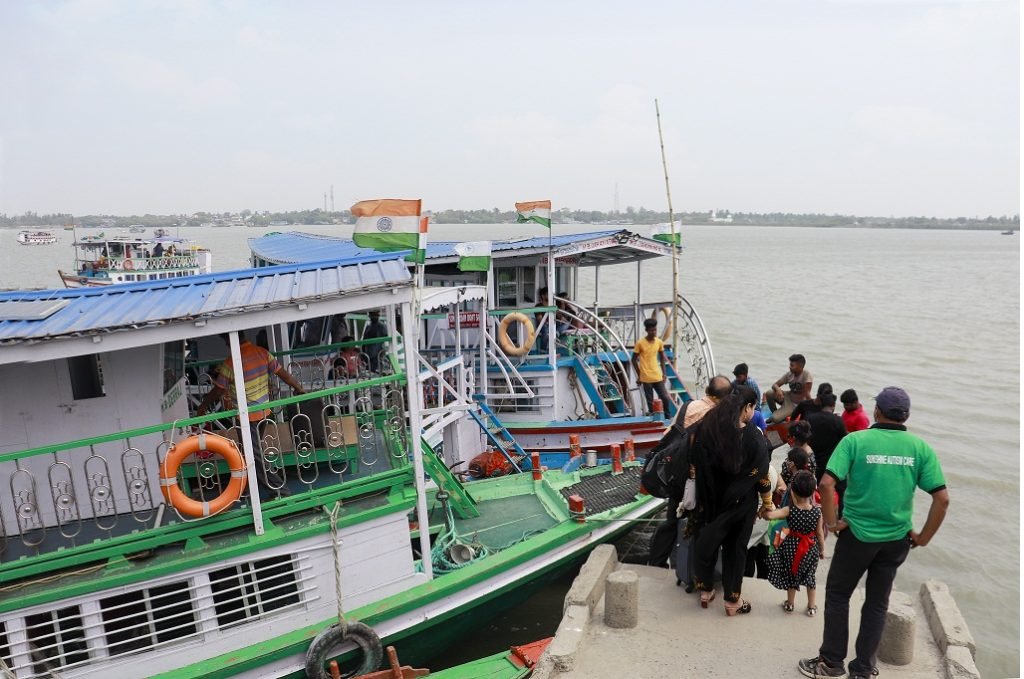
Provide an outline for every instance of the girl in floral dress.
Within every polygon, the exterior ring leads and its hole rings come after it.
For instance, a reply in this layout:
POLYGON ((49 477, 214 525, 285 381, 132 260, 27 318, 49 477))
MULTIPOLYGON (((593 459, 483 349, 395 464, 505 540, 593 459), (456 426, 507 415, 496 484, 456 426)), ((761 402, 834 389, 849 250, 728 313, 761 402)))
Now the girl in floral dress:
POLYGON ((790 505, 770 511, 763 510, 759 513, 763 519, 786 519, 790 532, 768 559, 769 581, 775 588, 787 590, 787 599, 782 608, 788 613, 794 610, 796 592, 802 585, 807 591, 807 615, 813 617, 818 610, 815 604, 816 586, 816 572, 824 545, 824 538, 821 508, 812 503, 816 484, 813 474, 803 469, 795 473, 790 484, 790 505))

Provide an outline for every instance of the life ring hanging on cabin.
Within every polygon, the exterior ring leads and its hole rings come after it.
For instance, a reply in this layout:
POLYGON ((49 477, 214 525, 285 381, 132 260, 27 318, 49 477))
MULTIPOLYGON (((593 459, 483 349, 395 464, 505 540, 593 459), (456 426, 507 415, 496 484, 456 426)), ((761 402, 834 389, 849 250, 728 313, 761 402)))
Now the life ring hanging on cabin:
POLYGON ((672 310, 668 307, 661 307, 653 312, 651 318, 656 320, 659 313, 663 315, 665 319, 665 328, 662 334, 661 339, 664 343, 670 340, 672 329, 672 310))
POLYGON ((514 356, 522 356, 528 353, 532 347, 535 341, 535 330, 532 322, 526 315, 520 312, 511 312, 503 317, 500 324, 498 334, 498 342, 502 349, 507 355, 514 356), (522 344, 518 346, 513 343, 510 338, 508 332, 508 328, 514 322, 521 322, 524 326, 525 334, 525 338, 522 344))
POLYGON ((161 491, 168 503, 184 516, 195 518, 200 518, 217 514, 239 500, 247 484, 246 464, 243 457, 234 443, 228 439, 214 434, 202 433, 198 435, 193 435, 173 445, 161 463, 160 478, 161 491), (201 451, 208 451, 220 456, 227 462, 231 477, 227 486, 221 494, 209 501, 198 501, 190 498, 178 487, 177 474, 184 460, 201 451))

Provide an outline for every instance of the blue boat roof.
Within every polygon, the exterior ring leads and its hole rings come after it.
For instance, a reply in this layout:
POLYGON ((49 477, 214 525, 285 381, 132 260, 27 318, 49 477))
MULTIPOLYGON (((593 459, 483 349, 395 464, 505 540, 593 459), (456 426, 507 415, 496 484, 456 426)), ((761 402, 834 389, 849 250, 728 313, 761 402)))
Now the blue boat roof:
POLYGON ((348 257, 316 262, 237 270, 190 277, 122 284, 91 288, 16 291, 0 293, 0 346, 5 345, 160 325, 252 310, 268 309, 297 303, 398 287, 412 287, 412 277, 400 254, 374 253, 374 257, 348 257))
MULTIPOLYGON (((267 262, 279 264, 359 256, 386 256, 373 250, 358 247, 349 239, 298 232, 284 232, 248 239, 250 249, 257 258, 267 262)), ((500 257, 502 253, 512 254, 524 250, 546 250, 550 244, 547 236, 492 241, 492 256, 500 257)), ((622 230, 601 231, 573 234, 555 235, 550 240, 551 247, 557 248, 567 245, 605 238, 622 232, 622 230)), ((427 242, 426 259, 456 258, 455 246, 462 241, 447 241, 427 242)))

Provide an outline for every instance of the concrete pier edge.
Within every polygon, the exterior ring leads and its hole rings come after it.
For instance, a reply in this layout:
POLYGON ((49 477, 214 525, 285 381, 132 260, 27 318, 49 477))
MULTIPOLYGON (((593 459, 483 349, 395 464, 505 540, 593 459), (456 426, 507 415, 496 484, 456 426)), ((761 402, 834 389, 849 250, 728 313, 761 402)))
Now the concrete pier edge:
MULTIPOLYGON (((594 620, 594 611, 604 597, 606 578, 620 567, 614 547, 604 544, 593 551, 566 596, 563 618, 551 643, 536 665, 532 675, 533 679, 555 679, 561 675, 577 675, 590 626, 600 635, 607 633, 601 620, 594 620)), ((929 640, 925 645, 932 649, 916 648, 903 639, 889 639, 890 648, 905 660, 908 653, 931 653, 925 667, 931 667, 947 679, 982 679, 974 660, 976 645, 964 619, 946 584, 933 578, 921 584, 918 603, 928 625, 926 635, 918 638, 919 646, 930 635, 934 640, 934 648, 929 640)), ((913 597, 895 591, 891 600, 891 614, 888 619, 900 622, 893 627, 900 627, 897 637, 912 634, 914 616, 912 607, 913 597)), ((661 569, 639 568, 640 578, 650 580, 651 576, 644 573, 660 573, 661 569)), ((641 621, 635 633, 643 635, 644 610, 640 610, 641 621)), ((909 669, 928 658, 916 658, 905 667, 909 669)), ((889 665, 890 670, 901 669, 894 665, 889 665)), ((618 630, 628 635, 633 630, 618 630)), ((913 676, 919 676, 920 671, 912 671, 913 676)), ((799 676, 794 663, 794 676, 799 676)), ((721 676, 715 672, 707 675, 721 676)), ((819 596, 824 594, 823 586, 819 596)))

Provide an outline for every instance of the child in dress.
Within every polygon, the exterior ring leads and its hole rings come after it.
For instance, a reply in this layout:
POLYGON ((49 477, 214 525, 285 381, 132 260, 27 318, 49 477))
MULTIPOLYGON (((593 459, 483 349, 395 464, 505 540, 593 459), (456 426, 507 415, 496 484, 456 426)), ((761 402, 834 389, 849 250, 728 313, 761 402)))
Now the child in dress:
POLYGON ((769 582, 777 588, 787 590, 787 600, 782 607, 788 614, 794 610, 796 591, 803 585, 807 591, 807 615, 813 617, 818 610, 815 604, 816 586, 815 578, 819 560, 824 550, 824 535, 821 509, 813 503, 813 499, 816 483, 813 474, 806 470, 795 472, 789 487, 790 505, 771 511, 762 510, 758 515, 767 519, 786 519, 790 533, 768 558, 769 582))

